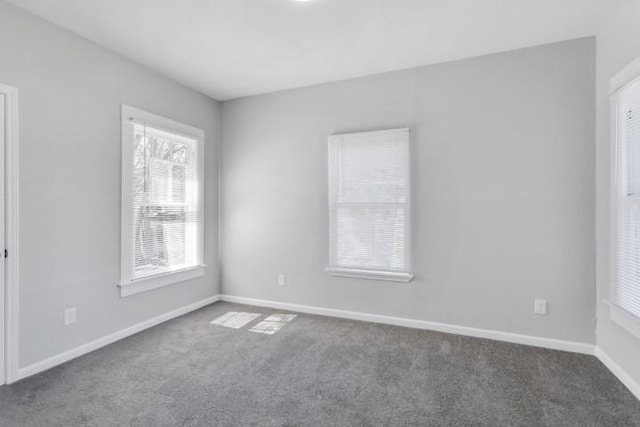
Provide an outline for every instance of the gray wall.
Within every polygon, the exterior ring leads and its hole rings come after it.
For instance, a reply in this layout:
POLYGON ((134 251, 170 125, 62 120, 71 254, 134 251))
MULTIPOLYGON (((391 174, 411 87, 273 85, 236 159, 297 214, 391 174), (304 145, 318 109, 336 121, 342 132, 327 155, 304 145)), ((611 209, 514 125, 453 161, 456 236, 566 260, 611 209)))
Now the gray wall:
POLYGON ((222 281, 224 294, 418 319, 590 343, 594 343, 595 270, 594 227, 594 146, 595 40, 588 38, 477 58, 235 100, 223 103, 222 226, 222 281), (413 184, 414 196, 413 251, 415 280, 409 284, 329 277, 324 270, 328 263, 327 138, 330 133, 411 126, 413 134, 413 184), (549 316, 533 315, 535 297, 549 299, 549 316), (276 275, 287 274, 287 287, 277 287, 276 275))
POLYGON ((218 293, 217 242, 217 149, 220 139, 220 107, 217 102, 124 59, 98 46, 0 1, 0 82, 20 88, 20 96, 20 278, 20 367, 25 366, 142 321, 218 293), (208 270, 203 278, 121 299, 117 287, 120 271, 120 103, 126 103, 204 129, 206 133, 206 231, 205 254, 208 270), (77 306, 78 323, 65 327, 63 323, 63 309, 77 306))
POLYGON ((609 213, 610 181, 610 145, 609 122, 610 118, 608 94, 611 77, 640 55, 640 0, 629 0, 621 3, 620 7, 609 17, 598 33, 597 82, 597 139, 596 143, 597 163, 596 181, 597 199, 597 221, 596 225, 597 247, 597 343, 600 348, 630 375, 636 382, 640 384, 640 340, 610 320, 608 307, 603 301, 609 299, 609 261, 610 217, 609 213))

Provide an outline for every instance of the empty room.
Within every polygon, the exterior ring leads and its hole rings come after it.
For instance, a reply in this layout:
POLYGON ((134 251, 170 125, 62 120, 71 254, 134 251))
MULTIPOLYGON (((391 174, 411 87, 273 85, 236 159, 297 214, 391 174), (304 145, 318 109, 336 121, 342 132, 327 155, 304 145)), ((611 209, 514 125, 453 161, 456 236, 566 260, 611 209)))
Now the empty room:
POLYGON ((5 251, 0 267, 0 427, 172 427, 513 426, 640 427, 640 0, 0 0, 0 248, 5 251))

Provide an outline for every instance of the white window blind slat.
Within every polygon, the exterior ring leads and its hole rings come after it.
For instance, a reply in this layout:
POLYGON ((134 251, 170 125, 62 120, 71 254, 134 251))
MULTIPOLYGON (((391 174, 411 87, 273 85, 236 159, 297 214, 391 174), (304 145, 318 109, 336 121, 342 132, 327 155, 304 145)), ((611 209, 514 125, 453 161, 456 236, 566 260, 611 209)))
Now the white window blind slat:
POLYGON ((409 273, 409 200, 410 196, 409 181, 409 129, 392 130, 336 135, 329 137, 330 213, 330 268, 409 273))
POLYGON ((614 264, 614 272, 612 292, 612 303, 640 319, 640 78, 620 89, 616 97, 615 107, 616 123, 616 182, 614 198, 615 231, 614 264))

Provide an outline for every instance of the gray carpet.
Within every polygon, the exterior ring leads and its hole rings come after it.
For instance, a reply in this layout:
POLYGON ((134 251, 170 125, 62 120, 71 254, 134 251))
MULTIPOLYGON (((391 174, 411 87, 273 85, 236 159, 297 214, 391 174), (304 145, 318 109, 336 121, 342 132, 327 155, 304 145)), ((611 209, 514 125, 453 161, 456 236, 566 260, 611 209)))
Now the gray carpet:
POLYGON ((640 402, 594 357, 453 335, 301 314, 272 336, 247 331, 258 319, 239 331, 208 323, 228 311, 254 311, 267 314, 281 311, 218 302, 21 382, 0 388, 0 426, 10 426, 340 426, 640 426, 640 402))

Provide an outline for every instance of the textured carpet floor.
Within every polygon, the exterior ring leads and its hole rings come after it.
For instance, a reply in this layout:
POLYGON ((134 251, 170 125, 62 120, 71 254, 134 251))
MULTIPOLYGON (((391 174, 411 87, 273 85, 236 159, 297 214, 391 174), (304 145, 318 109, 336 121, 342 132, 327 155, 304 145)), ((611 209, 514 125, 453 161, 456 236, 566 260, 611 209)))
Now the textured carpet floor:
POLYGON ((432 332, 301 314, 272 336, 247 331, 258 319, 239 331, 208 323, 228 311, 251 311, 269 314, 281 311, 218 302, 21 382, 0 388, 0 426, 329 426, 640 426, 640 403, 595 357, 432 332))

